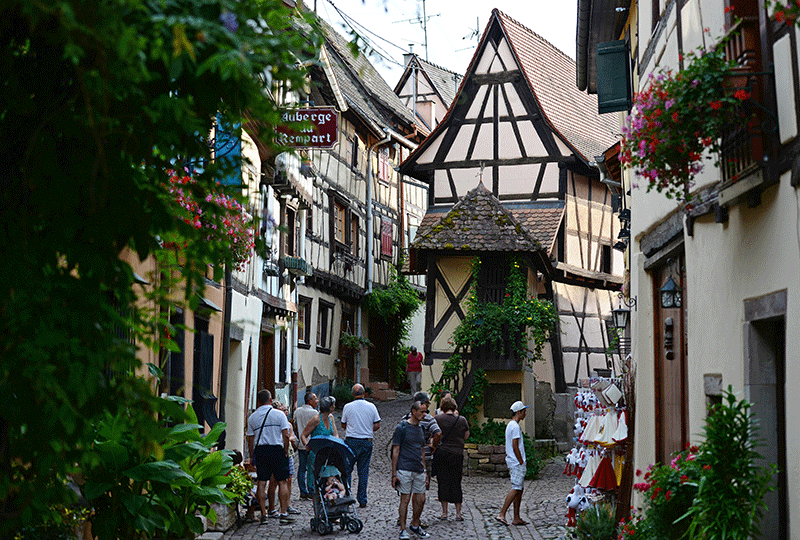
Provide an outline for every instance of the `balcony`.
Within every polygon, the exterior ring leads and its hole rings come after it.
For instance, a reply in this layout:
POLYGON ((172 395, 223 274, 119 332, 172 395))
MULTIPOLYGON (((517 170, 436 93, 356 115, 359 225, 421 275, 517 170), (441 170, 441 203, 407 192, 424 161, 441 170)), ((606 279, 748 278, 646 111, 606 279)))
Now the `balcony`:
POLYGON ((743 101, 741 106, 743 115, 749 119, 746 124, 732 125, 722 133, 722 151, 721 155, 722 183, 719 188, 719 204, 723 206, 733 204, 741 197, 764 183, 764 174, 763 165, 766 153, 765 146, 766 132, 770 131, 770 125, 777 126, 773 116, 764 106, 764 90, 763 77, 768 74, 763 71, 760 50, 760 38, 757 18, 743 18, 729 32, 730 39, 725 44, 726 58, 736 64, 726 81, 726 90, 730 92, 744 90, 750 94, 750 98, 743 101))
POLYGON ((304 259, 297 257, 291 257, 287 256, 284 260, 284 266, 289 272, 297 276, 310 276, 313 270, 304 259))

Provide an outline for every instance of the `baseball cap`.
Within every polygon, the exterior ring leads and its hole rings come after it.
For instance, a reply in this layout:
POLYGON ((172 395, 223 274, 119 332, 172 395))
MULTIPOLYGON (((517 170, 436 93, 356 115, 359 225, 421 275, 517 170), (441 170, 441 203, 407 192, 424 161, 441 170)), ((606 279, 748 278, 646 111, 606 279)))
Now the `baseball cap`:
POLYGON ((521 410, 526 409, 528 406, 522 403, 524 402, 520 401, 517 401, 512 404, 510 408, 512 412, 516 413, 520 411, 521 410))

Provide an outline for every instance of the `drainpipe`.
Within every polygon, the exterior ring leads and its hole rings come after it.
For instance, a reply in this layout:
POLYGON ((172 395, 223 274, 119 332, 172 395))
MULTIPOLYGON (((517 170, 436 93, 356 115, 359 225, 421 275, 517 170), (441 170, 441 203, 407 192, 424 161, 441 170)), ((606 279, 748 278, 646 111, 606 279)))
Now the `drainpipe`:
MULTIPOLYGON (((366 283, 367 294, 372 292, 373 262, 374 258, 373 253, 373 240, 374 234, 372 222, 372 153, 375 148, 390 141, 391 137, 388 129, 384 129, 385 137, 367 148, 367 154, 366 195, 366 213, 365 226, 367 234, 366 242, 367 260, 366 283)), ((361 349, 356 353, 356 382, 361 383, 360 379, 361 349)), ((356 324, 358 336, 362 336, 361 325, 361 306, 359 305, 357 309, 357 319, 356 324)))
POLYGON ((367 150, 366 192, 366 223, 365 223, 367 235, 366 243, 367 253, 367 261, 366 284, 367 293, 372 292, 374 254, 373 253, 374 233, 372 221, 372 153, 375 148, 390 141, 391 137, 388 130, 384 128, 385 137, 369 146, 367 150))

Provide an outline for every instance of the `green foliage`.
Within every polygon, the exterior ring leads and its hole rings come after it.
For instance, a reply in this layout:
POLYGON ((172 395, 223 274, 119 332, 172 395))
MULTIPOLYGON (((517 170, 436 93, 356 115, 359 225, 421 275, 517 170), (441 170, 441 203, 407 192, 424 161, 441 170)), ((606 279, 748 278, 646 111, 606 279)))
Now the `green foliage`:
POLYGON ((346 404, 354 400, 352 393, 352 388, 355 383, 351 380, 347 379, 336 380, 336 383, 331 392, 332 396, 336 399, 336 408, 341 411, 342 407, 346 404))
POLYGON ((348 333, 343 331, 340 335, 339 340, 339 347, 354 351, 358 351, 364 347, 369 347, 374 346, 368 338, 367 338, 348 333))
POLYGON ((226 475, 232 467, 232 460, 227 452, 211 451, 225 427, 225 423, 218 423, 205 435, 201 434, 192 408, 188 406, 185 416, 179 406, 166 407, 177 418, 185 418, 187 422, 164 421, 156 432, 150 432, 157 451, 151 454, 142 454, 134 443, 136 429, 126 414, 108 415, 99 423, 95 441, 86 451, 86 462, 84 491, 94 511, 92 522, 93 533, 101 538, 135 538, 143 533, 151 537, 184 539, 203 532, 203 525, 196 512, 215 520, 216 516, 208 504, 212 502, 230 504, 232 500, 224 493, 224 486, 231 481, 226 475))
POLYGON ((761 443, 750 410, 753 405, 745 400, 737 400, 730 385, 721 404, 711 406, 704 429, 705 441, 701 447, 700 456, 705 473, 699 483, 695 500, 687 515, 692 519, 688 537, 706 540, 744 540, 758 536, 760 522, 765 508, 763 497, 770 488, 769 482, 776 469, 774 465, 766 469, 755 464, 762 456, 755 450, 761 443))
POLYGON ((710 540, 745 540, 758 533, 758 525, 763 514, 763 498, 775 468, 758 467, 755 463, 759 456, 755 449, 759 443, 749 410, 751 406, 746 400, 737 400, 729 386, 721 404, 712 406, 706 419, 704 443, 675 454, 669 465, 657 464, 650 466, 641 483, 634 484, 634 488, 646 494, 644 510, 621 529, 622 538, 664 540, 676 540, 682 538, 710 540))
MULTIPOLYGON (((390 282, 384 287, 375 289, 365 297, 364 304, 366 309, 372 316, 380 318, 385 321, 388 329, 389 361, 389 371, 395 374, 395 385, 406 379, 405 367, 399 369, 400 363, 405 361, 405 357, 400 354, 400 344, 407 340, 410 329, 411 317, 419 308, 422 304, 418 291, 411 286, 406 276, 398 272, 396 267, 390 266, 390 282)), ((402 258, 397 265, 402 267, 402 258)))
MULTIPOLYGON (((176 526, 175 511, 217 496, 210 485, 191 497, 182 475, 175 476, 176 491, 191 498, 170 497, 163 482, 148 479, 134 480, 116 468, 116 460, 159 459, 169 451, 158 417, 166 411, 141 373, 136 346, 148 346, 163 352, 175 346, 166 337, 172 298, 182 295, 193 309, 211 263, 217 279, 235 255, 225 237, 209 241, 206 234, 180 218, 164 185, 171 169, 195 168, 192 193, 201 211, 212 213, 220 207, 206 197, 238 163, 212 162, 209 135, 218 116, 227 125, 241 125, 244 110, 263 128, 259 138, 270 147, 281 118, 278 104, 270 98, 272 85, 301 89, 305 73, 297 64, 312 56, 318 39, 295 31, 290 11, 281 0, 175 0, 57 1, 8 0, 0 9, 0 61, 4 85, 0 97, 0 141, 4 149, 0 185, 0 252, 0 395, 0 537, 40 523, 59 522, 53 508, 72 505, 75 495, 64 487, 67 480, 108 460, 116 476, 94 486, 93 500, 115 492, 119 497, 102 499, 119 506, 120 516, 129 516, 140 498, 131 485, 147 484, 152 503, 137 519, 109 521, 95 530, 104 537, 142 537, 142 530, 176 526), (136 298, 141 290, 129 265, 119 259, 126 249, 143 259, 155 253, 162 265, 150 281, 159 283, 146 312, 136 298), (99 433, 122 423, 127 439, 118 447, 115 437, 99 433), (179 256, 162 242, 182 237, 179 256)), ((175 461, 186 475, 204 474, 175 461)), ((217 466, 213 456, 199 463, 217 466)))
POLYGON ((224 490, 230 499, 240 504, 244 502, 246 495, 252 490, 253 482, 250 476, 242 466, 233 466, 227 475, 230 481, 224 490))
POLYGON ((506 338, 510 338, 515 345, 515 353, 521 358, 525 358, 530 351, 530 362, 542 360, 542 351, 551 331, 556 325, 557 315, 551 302, 529 297, 526 267, 518 257, 509 257, 509 272, 503 304, 479 301, 477 287, 479 279, 481 263, 480 258, 474 258, 472 268, 472 287, 466 301, 466 310, 465 317, 453 333, 452 341, 457 351, 491 344, 497 353, 501 355, 511 351, 505 351, 506 338), (531 343, 534 349, 528 350, 531 343))
POLYGON ((617 525, 614 507, 607 503, 596 504, 580 513, 576 521, 576 526, 575 533, 577 536, 578 540, 616 540, 617 536, 617 525))

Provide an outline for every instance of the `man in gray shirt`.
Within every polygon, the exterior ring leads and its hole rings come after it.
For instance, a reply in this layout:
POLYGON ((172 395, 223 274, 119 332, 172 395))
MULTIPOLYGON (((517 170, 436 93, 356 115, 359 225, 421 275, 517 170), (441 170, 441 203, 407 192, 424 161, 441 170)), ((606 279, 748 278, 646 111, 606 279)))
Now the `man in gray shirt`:
POLYGON ((424 460, 425 435, 420 423, 427 413, 427 405, 416 401, 411 404, 410 417, 399 424, 395 429, 392 441, 392 473, 391 484, 400 494, 399 512, 400 516, 400 540, 406 540, 410 539, 406 526, 408 503, 412 500, 412 518, 409 530, 420 538, 427 538, 431 536, 420 527, 420 518, 425 502, 425 490, 429 487, 430 477, 426 471, 424 460))
POLYGON ((316 394, 310 391, 305 394, 304 405, 298 408, 294 413, 295 432, 298 436, 297 440, 299 460, 297 478, 301 493, 299 499, 311 499, 312 495, 308 492, 306 471, 307 469, 307 461, 309 452, 301 440, 300 434, 302 434, 308 422, 318 414, 316 408, 318 404, 318 400, 316 394))

